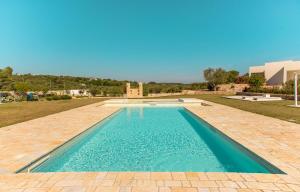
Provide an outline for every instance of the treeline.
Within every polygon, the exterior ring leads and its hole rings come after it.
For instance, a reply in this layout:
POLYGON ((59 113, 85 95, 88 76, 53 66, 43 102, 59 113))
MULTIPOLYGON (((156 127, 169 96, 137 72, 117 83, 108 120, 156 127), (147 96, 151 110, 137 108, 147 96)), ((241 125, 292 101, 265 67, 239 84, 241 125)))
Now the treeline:
POLYGON ((207 88, 210 90, 216 90, 218 86, 218 85, 223 84, 233 83, 240 84, 248 84, 250 79, 248 75, 249 74, 240 75, 238 71, 234 70, 225 71, 227 70, 220 68, 208 68, 203 71, 203 73, 204 77, 207 82, 207 88))
MULTIPOLYGON (((126 83, 130 82, 132 87, 137 87, 139 83, 132 81, 121 81, 117 80, 96 78, 80 77, 66 76, 44 75, 20 74, 13 74, 13 69, 9 67, 0 70, 0 90, 3 91, 12 91, 12 90, 20 92, 35 91, 41 91, 46 93, 50 90, 62 90, 81 89, 85 89, 90 91, 93 95, 114 96, 119 96, 123 95, 126 91, 126 83)), ((185 89, 195 90, 207 88, 207 83, 194 83, 190 84, 172 83, 162 83, 150 82, 144 84, 144 95, 155 93, 175 93, 180 92, 185 89)))

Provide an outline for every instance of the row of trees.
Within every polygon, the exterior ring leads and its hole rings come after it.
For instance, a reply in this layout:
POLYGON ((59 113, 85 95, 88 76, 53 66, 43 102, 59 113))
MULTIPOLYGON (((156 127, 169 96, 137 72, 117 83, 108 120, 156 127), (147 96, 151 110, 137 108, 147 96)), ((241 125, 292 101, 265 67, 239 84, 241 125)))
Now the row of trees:
POLYGON ((244 76, 239 76, 239 72, 234 70, 227 71, 221 68, 208 68, 203 71, 204 77, 207 82, 207 88, 210 90, 216 90, 217 86, 221 84, 232 83, 239 83, 237 84, 243 83, 247 83, 249 82, 249 78, 247 74, 243 75, 244 76))
MULTIPOLYGON (((43 91, 45 94, 49 90, 59 90, 82 89, 88 89, 93 95, 114 96, 122 96, 126 91, 125 86, 128 81, 120 81, 116 80, 95 78, 79 77, 65 76, 43 75, 21 74, 22 75, 13 74, 13 68, 7 67, 0 70, 0 90, 13 90, 21 92, 34 91, 43 91)), ((242 84, 240 83, 250 84, 252 89, 258 89, 265 83, 264 77, 259 75, 252 75, 249 79, 248 74, 240 76, 239 71, 231 70, 227 71, 221 68, 209 68, 203 71, 206 82, 200 83, 185 84, 177 83, 161 83, 151 82, 144 84, 144 95, 155 93, 173 93, 180 92, 183 90, 198 90, 203 89, 216 90, 217 86, 221 84, 234 83, 242 84)), ((130 82, 133 87, 138 85, 137 82, 130 82)))
MULTIPOLYGON (((109 79, 94 78, 80 77, 64 76, 44 75, 20 74, 13 74, 13 69, 9 67, 0 70, 0 90, 5 91, 10 91, 12 90, 20 92, 35 91, 41 91, 46 93, 50 90, 59 90, 82 89, 88 89, 93 95, 114 96, 119 96, 123 95, 126 91, 126 83, 130 81, 121 81, 109 79)), ((160 92, 168 93, 181 92, 182 88, 183 89, 189 88, 190 84, 171 83, 161 83, 151 82, 144 85, 144 94, 146 95, 149 93, 162 93, 160 92)), ((133 87, 139 84, 136 82, 130 82, 133 87)))

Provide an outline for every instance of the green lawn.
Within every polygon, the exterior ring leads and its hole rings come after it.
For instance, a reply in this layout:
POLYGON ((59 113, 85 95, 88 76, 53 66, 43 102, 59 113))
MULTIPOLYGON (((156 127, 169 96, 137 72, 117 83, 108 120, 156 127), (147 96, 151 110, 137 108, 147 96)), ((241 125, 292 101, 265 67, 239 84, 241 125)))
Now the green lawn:
POLYGON ((288 121, 293 122, 300 124, 300 108, 287 107, 289 106, 287 105, 292 105, 294 101, 287 100, 279 101, 257 102, 244 101, 224 98, 223 99, 222 95, 193 95, 189 96, 177 96, 177 98, 180 97, 190 97, 197 98, 217 103, 225 105, 243 110, 272 117, 288 121))
POLYGON ((16 102, 12 103, 0 104, 0 127, 1 127, 21 122, 29 120, 48 115, 63 111, 82 106, 106 100, 102 98, 86 98, 84 99, 61 100, 57 101, 49 101, 27 102, 16 102))

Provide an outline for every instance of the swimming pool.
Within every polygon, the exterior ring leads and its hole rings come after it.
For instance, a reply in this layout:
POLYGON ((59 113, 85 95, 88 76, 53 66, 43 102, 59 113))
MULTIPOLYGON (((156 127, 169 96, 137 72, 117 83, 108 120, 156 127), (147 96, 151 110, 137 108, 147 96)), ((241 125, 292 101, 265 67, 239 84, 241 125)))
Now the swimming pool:
POLYGON ((132 107, 128 108, 124 108, 105 120, 101 122, 71 141, 67 143, 52 153, 40 164, 31 170, 34 172, 62 172, 71 171, 75 172, 90 171, 145 171, 198 172, 230 172, 265 173, 282 173, 281 171, 269 163, 230 139, 216 129, 197 117, 186 109, 182 107, 147 107, 135 108, 132 107))

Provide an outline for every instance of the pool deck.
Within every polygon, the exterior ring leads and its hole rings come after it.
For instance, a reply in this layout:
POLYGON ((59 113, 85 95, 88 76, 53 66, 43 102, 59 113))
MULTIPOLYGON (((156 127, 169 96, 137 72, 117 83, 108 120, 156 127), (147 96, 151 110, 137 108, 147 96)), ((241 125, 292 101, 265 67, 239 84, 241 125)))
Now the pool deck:
POLYGON ((15 174, 14 172, 41 156, 47 153, 106 117, 117 111, 120 107, 108 107, 101 105, 104 103, 97 103, 17 124, 0 128, 0 191, 15 191, 20 192, 45 191, 60 192, 64 191, 95 192, 115 191, 119 192, 132 191, 130 192, 149 191, 165 192, 172 191, 176 192, 189 191, 210 191, 229 192, 233 191, 252 192, 300 191, 300 125, 252 113, 210 102, 206 102, 211 106, 187 106, 185 107, 221 131, 279 168, 287 174, 283 175, 267 174, 221 173, 172 172, 111 172, 49 173, 23 173, 15 174))

